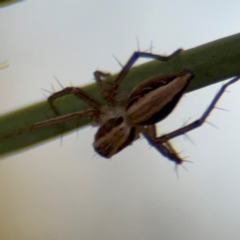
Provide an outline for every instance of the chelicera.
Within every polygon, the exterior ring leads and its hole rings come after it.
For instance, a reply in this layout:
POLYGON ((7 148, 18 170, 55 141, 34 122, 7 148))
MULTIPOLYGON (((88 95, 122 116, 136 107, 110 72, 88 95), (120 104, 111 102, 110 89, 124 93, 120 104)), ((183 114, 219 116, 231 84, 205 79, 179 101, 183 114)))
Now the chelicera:
POLYGON ((80 99, 86 102, 90 107, 89 109, 53 118, 40 122, 31 125, 16 131, 10 136, 21 134, 21 133, 45 126, 62 123, 79 118, 86 117, 90 117, 94 123, 100 126, 95 135, 93 146, 96 152, 103 157, 107 158, 111 157, 128 146, 142 134, 152 146, 156 148, 161 154, 177 164, 181 164, 184 160, 179 155, 169 141, 171 139, 194 129, 202 125, 207 117, 213 109, 216 103, 227 87, 231 84, 239 80, 239 77, 234 78, 222 87, 200 119, 173 132, 157 137, 155 124, 167 117, 173 110, 181 98, 194 75, 191 70, 184 70, 181 72, 159 76, 148 79, 135 87, 127 98, 119 100, 117 96, 119 86, 137 59, 141 57, 154 59, 164 61, 168 61, 180 53, 183 50, 179 49, 169 56, 163 56, 145 52, 134 52, 113 83, 110 87, 106 87, 103 79, 109 75, 96 70, 94 74, 97 84, 104 98, 108 104, 103 105, 80 88, 74 87, 68 87, 51 95, 47 100, 57 116, 58 112, 54 105, 54 101, 58 98, 70 94, 74 94, 80 99))

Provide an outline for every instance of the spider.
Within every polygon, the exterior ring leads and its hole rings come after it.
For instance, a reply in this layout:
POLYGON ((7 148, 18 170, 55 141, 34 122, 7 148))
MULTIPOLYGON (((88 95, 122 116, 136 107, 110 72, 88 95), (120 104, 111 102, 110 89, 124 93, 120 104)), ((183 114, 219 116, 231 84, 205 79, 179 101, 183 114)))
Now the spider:
POLYGON ((179 49, 168 56, 163 56, 140 51, 134 52, 128 61, 122 69, 111 86, 106 88, 104 80, 109 74, 98 71, 94 72, 95 79, 100 90, 108 105, 103 105, 80 88, 74 87, 68 87, 51 95, 48 99, 49 104, 56 115, 60 115, 53 103, 56 99, 69 94, 74 94, 80 99, 87 103, 90 107, 89 109, 53 118, 33 124, 21 129, 15 131, 11 136, 20 134, 41 127, 60 123, 84 117, 90 117, 94 123, 100 126, 94 138, 93 146, 96 152, 103 157, 109 158, 122 150, 142 135, 146 138, 148 142, 160 152, 164 156, 176 164, 180 164, 184 161, 175 150, 169 140, 201 126, 214 107, 226 88, 231 84, 239 80, 239 77, 234 78, 222 87, 200 119, 177 130, 159 137, 157 137, 155 124, 166 118, 173 110, 181 98, 194 75, 191 70, 184 70, 181 72, 154 77, 146 80, 135 87, 126 99, 118 99, 118 88, 133 65, 139 58, 150 58, 163 61, 168 61, 181 53, 182 49, 179 49))

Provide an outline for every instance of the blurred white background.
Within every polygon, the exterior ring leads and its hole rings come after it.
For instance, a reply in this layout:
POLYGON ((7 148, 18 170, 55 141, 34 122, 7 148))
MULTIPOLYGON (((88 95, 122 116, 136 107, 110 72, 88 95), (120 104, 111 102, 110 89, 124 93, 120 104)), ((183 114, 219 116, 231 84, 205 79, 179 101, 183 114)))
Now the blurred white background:
MULTIPOLYGON (((216 129, 207 124, 189 134, 195 145, 180 136, 174 142, 176 148, 193 163, 184 163, 188 171, 179 167, 179 180, 174 171, 174 164, 159 154, 143 138, 115 156, 109 161, 96 155, 92 147, 93 138, 96 128, 89 127, 63 137, 62 147, 59 138, 0 160, 0 239, 39 240, 73 240, 82 239, 87 240, 102 239, 107 240, 136 239, 140 240, 171 239, 239 239, 240 227, 240 155, 239 151, 240 119, 239 98, 240 82, 229 88, 230 92, 224 95, 218 105, 231 111, 227 112, 215 110, 208 120, 220 128, 216 129)), ((0 63, 8 59, 12 65, 8 68, 0 71, 0 114, 44 99, 42 88, 51 90, 52 83, 57 91, 59 87, 53 77, 55 74, 64 86, 74 85, 79 86, 93 81, 93 72, 97 69, 115 73, 121 69, 113 58, 113 53, 123 64, 137 47, 136 36, 138 36, 142 50, 149 48, 152 39, 154 47, 154 52, 160 54, 169 54, 180 47, 187 49, 240 32, 240 2, 236 0, 208 0, 196 1, 184 0, 180 1, 166 0, 131 1, 81 0, 40 0, 29 0, 0 9, 0 63)), ((198 118, 208 105, 222 84, 218 84, 186 95, 171 116, 159 124, 159 133, 165 133, 182 125, 185 120, 198 118)))

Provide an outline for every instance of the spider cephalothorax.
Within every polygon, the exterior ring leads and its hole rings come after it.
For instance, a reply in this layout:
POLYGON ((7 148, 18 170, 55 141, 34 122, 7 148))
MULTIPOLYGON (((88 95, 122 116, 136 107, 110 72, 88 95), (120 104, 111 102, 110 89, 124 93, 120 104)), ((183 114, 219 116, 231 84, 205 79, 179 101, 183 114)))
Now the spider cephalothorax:
POLYGON ((193 71, 185 70, 181 72, 150 78, 135 87, 129 95, 122 101, 117 101, 117 91, 119 86, 132 66, 139 57, 145 57, 163 61, 167 61, 179 54, 183 50, 179 49, 169 56, 162 56, 144 52, 136 52, 135 51, 109 88, 106 88, 102 78, 108 76, 108 74, 96 71, 94 75, 100 90, 108 104, 103 106, 95 99, 79 88, 75 87, 68 87, 60 91, 55 93, 48 98, 49 105, 58 116, 58 112, 53 103, 55 99, 70 94, 74 94, 89 105, 89 109, 53 118, 45 121, 39 122, 15 131, 7 136, 5 138, 38 128, 49 125, 61 123, 83 117, 91 117, 93 122, 100 127, 95 135, 93 146, 96 152, 103 157, 109 158, 131 144, 135 140, 142 134, 152 146, 156 148, 161 154, 177 164, 181 164, 183 161, 169 141, 171 139, 194 129, 202 125, 227 87, 231 84, 239 80, 239 77, 234 78, 222 87, 200 119, 197 120, 177 130, 159 137, 157 137, 155 124, 167 117, 176 106, 194 75, 193 71))

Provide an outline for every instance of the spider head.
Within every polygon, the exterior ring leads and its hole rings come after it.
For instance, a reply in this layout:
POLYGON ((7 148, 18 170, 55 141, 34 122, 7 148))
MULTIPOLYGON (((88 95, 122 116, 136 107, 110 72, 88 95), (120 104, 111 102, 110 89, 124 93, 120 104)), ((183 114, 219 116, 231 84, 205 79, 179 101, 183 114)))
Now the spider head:
POLYGON ((122 116, 117 116, 119 117, 109 119, 109 120, 104 123, 98 130, 95 136, 95 140, 93 144, 94 148, 97 153, 103 157, 108 158, 109 158, 120 151, 124 148, 132 143, 139 135, 137 130, 136 132, 136 128, 129 125, 127 120, 122 116))

